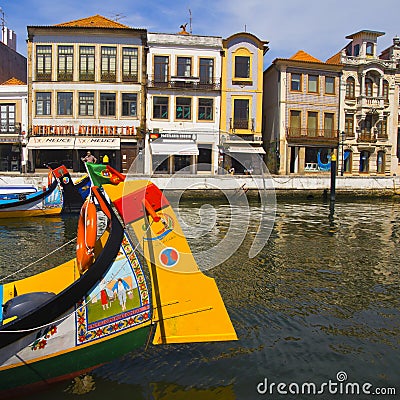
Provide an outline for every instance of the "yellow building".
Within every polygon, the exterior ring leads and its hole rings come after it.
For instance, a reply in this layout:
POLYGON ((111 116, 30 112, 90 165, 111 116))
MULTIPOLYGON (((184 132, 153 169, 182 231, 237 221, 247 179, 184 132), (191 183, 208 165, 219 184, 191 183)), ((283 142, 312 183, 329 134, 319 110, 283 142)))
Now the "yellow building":
POLYGON ((246 173, 249 168, 257 168, 262 155, 266 153, 262 146, 262 109, 263 87, 263 57, 268 50, 268 42, 262 41, 252 34, 245 32, 241 32, 233 35, 223 41, 223 48, 224 54, 222 60, 221 111, 220 125, 221 141, 221 161, 220 165, 227 169, 234 168, 235 173, 246 173))

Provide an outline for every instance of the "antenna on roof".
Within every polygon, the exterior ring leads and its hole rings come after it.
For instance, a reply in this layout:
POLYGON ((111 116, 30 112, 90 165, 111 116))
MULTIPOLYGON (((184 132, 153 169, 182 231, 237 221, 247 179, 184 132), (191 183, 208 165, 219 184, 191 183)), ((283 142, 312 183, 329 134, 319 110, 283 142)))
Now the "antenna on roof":
POLYGON ((190 9, 189 8, 189 13, 190 17, 189 22, 189 29, 191 35, 192 33, 192 14, 190 9))
POLYGON ((5 26, 5 14, 2 8, 0 6, 0 12, 1 16, 0 19, 2 28, 6 27, 5 26))
POLYGON ((120 13, 114 13, 116 14, 112 14, 111 19, 116 22, 117 22, 122 19, 125 18, 126 18, 126 16, 120 13))

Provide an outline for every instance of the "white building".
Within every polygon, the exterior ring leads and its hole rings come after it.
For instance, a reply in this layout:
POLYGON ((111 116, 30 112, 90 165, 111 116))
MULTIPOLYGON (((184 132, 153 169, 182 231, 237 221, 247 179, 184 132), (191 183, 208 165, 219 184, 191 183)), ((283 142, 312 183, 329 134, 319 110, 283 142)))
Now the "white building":
POLYGON ((376 31, 363 30, 345 37, 351 40, 345 48, 326 62, 339 62, 342 66, 342 74, 340 90, 340 116, 339 131, 345 134, 341 134, 339 146, 341 153, 339 157, 339 169, 345 174, 390 175, 398 173, 397 143, 398 115, 399 100, 396 82, 397 65, 396 56, 385 59, 378 56, 377 49, 377 40, 385 33, 376 31))
POLYGON ((148 33, 147 73, 148 77, 147 94, 146 122, 148 133, 145 149, 146 173, 174 173, 182 170, 191 173, 214 174, 218 172, 218 157, 221 87, 221 65, 222 37, 190 35, 183 26, 179 34, 148 33))
POLYGON ((26 148, 26 142, 28 123, 28 111, 27 102, 28 92, 27 85, 23 82, 13 78, 0 85, 0 171, 21 171, 26 172, 27 153, 26 148))

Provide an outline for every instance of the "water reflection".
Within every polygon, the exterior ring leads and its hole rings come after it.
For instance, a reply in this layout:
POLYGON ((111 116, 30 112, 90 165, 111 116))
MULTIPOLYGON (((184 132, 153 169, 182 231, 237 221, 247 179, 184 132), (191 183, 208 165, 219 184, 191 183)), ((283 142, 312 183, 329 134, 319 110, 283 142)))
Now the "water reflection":
MULTIPOLYGON (((205 343, 156 347, 130 354, 93 372, 96 389, 84 396, 89 399, 104 399, 113 396, 141 399, 217 398, 257 399, 256 385, 266 377, 271 381, 298 382, 312 381, 319 383, 335 378, 338 371, 346 371, 350 382, 370 382, 375 386, 400 386, 398 371, 400 366, 399 335, 400 331, 399 272, 400 204, 390 201, 336 202, 334 216, 330 216, 329 204, 315 201, 300 202, 284 200, 277 204, 275 225, 267 244, 255 258, 249 260, 248 252, 254 239, 262 209, 258 203, 250 203, 249 228, 239 249, 220 266, 205 272, 215 278, 240 340, 227 343, 205 343)), ((1 241, 0 256, 3 275, 9 264, 31 260, 75 236, 76 220, 45 220, 40 223, 36 220, 20 223, 7 221, 0 226, 1 241)), ((190 224, 202 219, 208 228, 188 239, 200 265, 213 255, 213 248, 228 234, 231 212, 223 202, 210 202, 215 209, 210 213, 198 202, 181 204, 180 215, 190 224)), ((46 395, 69 398, 63 391, 68 385, 64 384, 50 390, 46 395)), ((240 238, 243 234, 243 228, 235 225, 233 231, 240 238)), ((65 253, 74 251, 74 246, 65 253)))

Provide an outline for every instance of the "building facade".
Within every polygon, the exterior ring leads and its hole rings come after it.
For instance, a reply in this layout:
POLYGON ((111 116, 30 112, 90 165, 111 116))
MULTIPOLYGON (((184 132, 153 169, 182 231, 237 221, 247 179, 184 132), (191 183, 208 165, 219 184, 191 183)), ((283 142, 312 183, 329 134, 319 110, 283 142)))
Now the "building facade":
POLYGON ((330 170, 330 156, 337 151, 338 143, 340 83, 341 65, 324 63, 301 50, 288 59, 275 59, 272 64, 264 73, 264 81, 263 128, 265 144, 267 151, 266 162, 271 172, 281 174, 288 174, 323 173, 330 170))
POLYGON ((28 149, 33 168, 42 168, 47 162, 59 162, 76 171, 84 171, 84 165, 81 158, 90 150, 100 163, 106 154, 110 164, 126 173, 143 145, 142 139, 145 122, 145 106, 144 83, 146 30, 131 28, 98 15, 52 26, 28 26, 28 80, 29 136, 28 149))
POLYGON ((0 85, 0 171, 22 171, 24 172, 28 170, 27 160, 26 143, 28 120, 28 112, 27 108, 28 102, 27 98, 28 94, 26 83, 14 78, 12 78, 0 85))
POLYGON ((398 50, 399 43, 395 44, 391 53, 387 52, 380 58, 377 52, 377 40, 384 32, 363 30, 346 37, 351 40, 343 50, 331 58, 328 62, 339 62, 343 67, 342 71, 340 105, 341 118, 339 130, 343 133, 340 145, 342 153, 339 159, 339 169, 345 174, 391 175, 398 173, 398 158, 397 151, 398 129, 398 109, 399 105, 397 77, 399 57, 398 50))
POLYGON ((146 162, 145 173, 167 173, 172 174, 180 171, 193 174, 215 174, 218 170, 218 156, 221 89, 221 62, 222 38, 209 36, 192 35, 182 26, 182 31, 176 34, 148 33, 147 76, 147 133, 145 158, 146 162))
POLYGON ((261 40, 248 32, 242 32, 233 35, 223 41, 224 54, 222 60, 223 69, 222 74, 221 111, 220 126, 222 167, 228 170, 232 169, 237 173, 243 173, 249 170, 259 169, 259 159, 265 152, 262 146, 262 112, 263 90, 263 58, 268 49, 267 42, 261 40))

